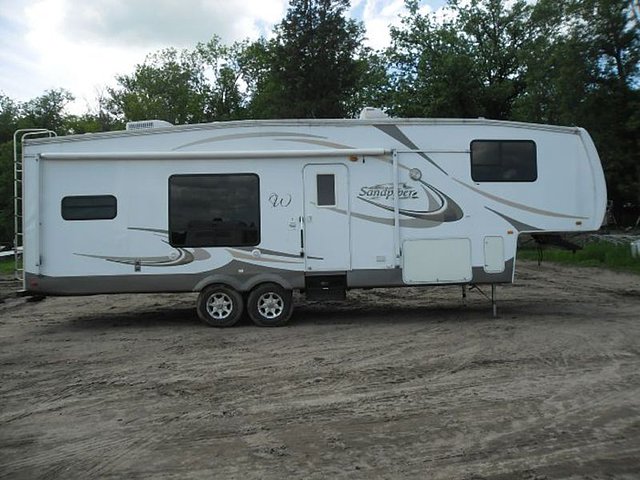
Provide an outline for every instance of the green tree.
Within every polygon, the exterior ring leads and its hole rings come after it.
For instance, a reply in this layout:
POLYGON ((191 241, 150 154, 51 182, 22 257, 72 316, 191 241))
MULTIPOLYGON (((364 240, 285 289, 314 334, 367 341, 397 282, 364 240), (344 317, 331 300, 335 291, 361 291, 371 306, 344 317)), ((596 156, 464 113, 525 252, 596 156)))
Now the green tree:
POLYGON ((578 26, 573 34, 581 39, 591 63, 594 74, 585 98, 582 124, 591 131, 601 154, 607 176, 609 194, 620 219, 624 204, 640 205, 640 153, 639 147, 640 127, 639 115, 640 105, 640 22, 633 9, 638 3, 627 0, 575 0, 574 11, 578 26))
POLYGON ((17 128, 20 115, 20 106, 13 100, 5 95, 0 93, 0 144, 11 140, 14 132, 17 128))
POLYGON ((11 244, 13 240, 14 225, 13 220, 14 207, 13 164, 13 134, 15 130, 22 128, 45 128, 66 134, 65 124, 67 119, 65 108, 73 98, 69 92, 63 89, 47 90, 43 95, 21 104, 4 95, 0 95, 0 244, 11 244))
POLYGON ((18 104, 10 98, 0 93, 0 245, 10 244, 13 238, 13 157, 12 140, 13 132, 16 130, 20 113, 18 104))
POLYGON ((65 118, 66 116, 65 108, 74 98, 70 92, 64 89, 54 89, 47 91, 42 95, 26 102, 21 107, 21 112, 20 119, 18 123, 19 128, 45 128, 60 133, 64 133, 65 118))
POLYGON ((13 184, 13 150, 11 141, 0 143, 0 245, 11 245, 13 241, 14 228, 13 219, 14 208, 13 199, 14 195, 13 184))
POLYGON ((347 115, 349 102, 359 84, 359 80, 364 70, 359 58, 361 52, 364 30, 362 25, 354 20, 346 18, 345 13, 349 6, 349 0, 291 0, 286 16, 275 29, 275 38, 268 42, 261 40, 248 49, 255 55, 254 61, 249 63, 250 71, 256 76, 249 83, 254 85, 251 103, 252 114, 258 117, 281 118, 339 118, 347 115))
POLYGON ((523 0, 508 3, 503 0, 472 0, 468 2, 450 0, 448 4, 448 20, 439 22, 434 14, 420 14, 418 0, 406 0, 409 15, 403 17, 401 27, 391 29, 392 44, 388 53, 393 72, 392 81, 395 92, 392 108, 394 113, 410 116, 447 116, 470 117, 483 116, 496 119, 509 119, 515 101, 525 90, 522 78, 521 52, 529 48, 535 31, 531 29, 531 7, 523 0))
POLYGON ((391 27, 392 44, 387 53, 391 69, 391 99, 390 110, 394 115, 410 117, 422 116, 449 117, 475 117, 481 114, 480 96, 481 82, 477 77, 471 51, 471 45, 460 34, 451 20, 440 24, 434 16, 420 14, 418 0, 406 1, 409 14, 401 19, 401 27, 391 27))
POLYGON ((383 52, 379 52, 368 48, 363 48, 359 54, 357 61, 358 71, 356 85, 353 92, 344 103, 345 116, 350 117, 356 117, 364 107, 376 107, 387 111, 390 103, 391 93, 389 82, 389 77, 386 58, 383 52))
POLYGON ((196 123, 206 120, 205 111, 207 100, 207 89, 203 67, 194 53, 184 50, 179 52, 172 47, 148 56, 143 64, 136 65, 134 72, 130 75, 120 75, 116 79, 120 87, 108 89, 111 111, 116 117, 129 121, 149 119, 161 119, 175 124, 196 123))
POLYGON ((223 45, 218 37, 214 36, 208 43, 199 43, 196 47, 196 53, 203 66, 208 83, 205 112, 207 120, 232 120, 246 117, 246 96, 241 87, 241 83, 244 79, 243 74, 242 56, 244 51, 248 46, 248 41, 234 43, 230 46, 223 45))
POLYGON ((640 29, 629 0, 567 0, 563 1, 539 0, 535 6, 539 25, 544 25, 535 48, 531 49, 525 58, 527 93, 520 99, 515 109, 515 118, 524 120, 555 124, 578 125, 586 128, 593 137, 601 157, 607 179, 609 199, 613 200, 617 218, 621 218, 624 205, 630 203, 640 204, 640 160, 638 139, 640 135, 640 70, 640 29))
POLYGON ((149 55, 143 64, 136 65, 134 73, 117 77, 118 87, 108 89, 111 114, 124 121, 131 121, 149 119, 161 119, 176 124, 196 123, 217 120, 226 120, 244 117, 244 96, 240 88, 241 72, 237 58, 245 44, 235 44, 230 47, 221 44, 219 38, 214 36, 208 43, 198 43, 195 49, 178 51, 172 48, 166 49, 149 55))

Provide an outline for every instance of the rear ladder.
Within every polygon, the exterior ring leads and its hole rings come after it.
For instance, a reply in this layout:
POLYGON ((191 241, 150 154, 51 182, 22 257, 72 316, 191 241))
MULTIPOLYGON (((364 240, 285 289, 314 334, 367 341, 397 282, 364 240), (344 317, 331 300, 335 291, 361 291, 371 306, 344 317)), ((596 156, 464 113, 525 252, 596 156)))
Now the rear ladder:
POLYGON ((20 258, 24 246, 23 237, 24 228, 23 221, 24 210, 23 201, 23 142, 28 137, 45 135, 48 137, 53 137, 57 136, 55 132, 42 128, 29 128, 25 129, 19 129, 14 132, 13 139, 14 169, 14 237, 13 241, 14 257, 14 278, 22 282, 24 287, 24 268, 23 263, 20 258), (18 136, 20 136, 20 140, 18 143, 18 136))

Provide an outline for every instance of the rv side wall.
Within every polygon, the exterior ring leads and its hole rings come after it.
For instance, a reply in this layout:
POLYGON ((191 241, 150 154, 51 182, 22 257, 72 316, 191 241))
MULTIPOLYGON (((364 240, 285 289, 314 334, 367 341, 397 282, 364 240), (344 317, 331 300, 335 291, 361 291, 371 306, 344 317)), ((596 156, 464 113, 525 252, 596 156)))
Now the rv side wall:
POLYGON ((308 124, 243 122, 209 127, 164 129, 162 133, 135 132, 30 142, 25 155, 25 264, 30 290, 64 294, 127 291, 196 291, 216 280, 247 291, 260 282, 275 282, 288 288, 303 288, 305 274, 347 274, 348 287, 448 283, 496 283, 513 281, 517 235, 526 232, 569 232, 595 230, 603 219, 606 196, 601 166, 586 131, 508 124, 391 122, 317 122, 308 124), (302 152, 299 158, 269 158, 197 160, 180 159, 180 152, 281 151, 283 145, 302 152), (115 152, 118 160, 36 160, 37 153, 70 153, 115 152), (337 147, 397 151, 397 175, 392 155, 320 156, 318 150, 337 147), (175 159, 135 160, 134 152, 176 152, 175 159), (304 148, 314 150, 313 156, 305 157, 304 148))

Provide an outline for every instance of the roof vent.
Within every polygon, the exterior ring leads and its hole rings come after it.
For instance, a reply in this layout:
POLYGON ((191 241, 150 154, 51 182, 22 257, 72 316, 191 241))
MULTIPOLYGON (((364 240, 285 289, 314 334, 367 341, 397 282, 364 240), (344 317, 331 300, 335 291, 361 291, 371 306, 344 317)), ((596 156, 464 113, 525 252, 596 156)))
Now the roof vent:
POLYGON ((126 125, 126 130, 128 131, 139 130, 161 128, 174 126, 170 122, 164 121, 155 119, 157 120, 149 120, 128 122, 126 125))
POLYGON ((389 118, 389 116, 379 108, 371 107, 364 107, 360 113, 359 118, 362 119, 376 119, 389 118))

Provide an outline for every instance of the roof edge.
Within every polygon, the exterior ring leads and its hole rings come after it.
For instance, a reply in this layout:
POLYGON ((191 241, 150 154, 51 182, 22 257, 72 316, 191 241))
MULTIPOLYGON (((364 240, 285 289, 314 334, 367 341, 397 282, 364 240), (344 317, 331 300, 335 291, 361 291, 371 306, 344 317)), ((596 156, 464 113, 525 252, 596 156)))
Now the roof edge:
POLYGON ((427 126, 456 125, 498 126, 531 129, 564 133, 570 133, 579 134, 580 128, 574 127, 500 120, 494 120, 482 118, 378 118, 374 119, 292 119, 240 120, 192 124, 137 130, 123 130, 69 135, 47 138, 37 138, 25 140, 25 144, 31 145, 85 141, 118 137, 126 137, 141 136, 204 130, 211 130, 233 128, 248 128, 264 126, 289 126, 293 127, 310 126, 316 127, 321 126, 357 126, 390 125, 404 126, 423 125, 427 126))

